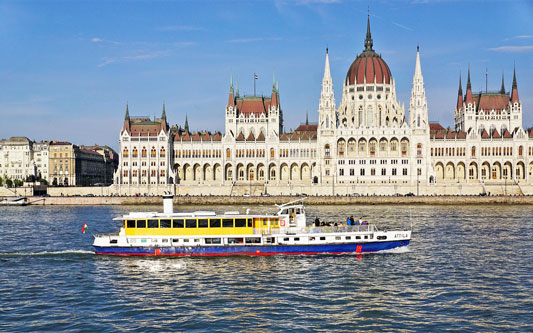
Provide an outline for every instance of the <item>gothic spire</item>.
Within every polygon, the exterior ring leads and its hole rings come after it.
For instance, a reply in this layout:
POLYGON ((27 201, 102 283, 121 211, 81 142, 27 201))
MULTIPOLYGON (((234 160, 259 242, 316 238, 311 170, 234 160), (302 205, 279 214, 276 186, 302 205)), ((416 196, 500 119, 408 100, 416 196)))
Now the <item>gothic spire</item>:
POLYGON ((367 30, 365 42, 365 50, 372 50, 373 43, 371 35, 369 14, 368 12, 367 25, 367 30))
POLYGON ((462 96, 463 92, 462 91, 462 82, 461 75, 460 73, 459 84, 458 95, 461 96, 462 96))
POLYGON ((306 120, 305 125, 309 125, 308 116, 308 111, 306 111, 306 120))
POLYGON ((165 107, 165 103, 163 103, 163 108, 161 118, 162 119, 166 120, 166 114, 165 107))
POLYGON ((130 116, 129 113, 128 102, 127 104, 125 118, 125 120, 129 120, 130 116))
POLYGON ((500 92, 501 94, 505 94, 504 78, 504 74, 502 72, 502 83, 500 92))
POLYGON ((511 97, 511 102, 516 103, 518 103, 519 102, 517 86, 516 73, 516 68, 514 68, 513 71, 513 79, 511 97))
POLYGON ((472 104, 473 102, 472 91, 471 87, 470 72, 470 66, 468 69, 467 87, 467 89, 465 99, 466 104, 472 104))
POLYGON ((230 93, 233 93, 234 92, 233 88, 233 84, 232 75, 230 75, 230 93))
POLYGON ((460 73, 459 84, 458 95, 457 102, 457 106, 456 107, 458 111, 462 106, 463 104, 463 97, 462 84, 462 80, 461 75, 460 73))
POLYGON ((273 79, 272 92, 276 92, 276 84, 275 77, 275 73, 273 73, 273 79))
POLYGON ((409 110, 409 122, 413 128, 424 129, 428 126, 428 121, 427 100, 425 94, 424 82, 421 67, 419 47, 417 45, 417 51, 415 67, 415 72, 413 78, 412 90, 411 94, 409 110))
POLYGON ((185 126, 184 124, 184 129, 186 133, 189 133, 189 130, 188 117, 186 113, 185 126))

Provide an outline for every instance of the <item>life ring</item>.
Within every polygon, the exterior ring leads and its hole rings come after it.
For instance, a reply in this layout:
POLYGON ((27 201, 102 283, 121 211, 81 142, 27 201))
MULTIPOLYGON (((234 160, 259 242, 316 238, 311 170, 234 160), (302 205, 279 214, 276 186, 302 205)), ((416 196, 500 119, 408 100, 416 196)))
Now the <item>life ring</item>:
POLYGON ((280 222, 280 226, 283 227, 285 226, 285 220, 281 220, 280 222))

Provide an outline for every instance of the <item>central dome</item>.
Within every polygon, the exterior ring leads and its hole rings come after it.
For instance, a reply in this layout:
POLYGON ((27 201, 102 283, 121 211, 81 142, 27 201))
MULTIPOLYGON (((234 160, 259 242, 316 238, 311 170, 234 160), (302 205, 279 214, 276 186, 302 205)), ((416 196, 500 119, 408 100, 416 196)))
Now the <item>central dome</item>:
POLYGON ((392 76, 389 68, 385 61, 372 49, 373 44, 371 36, 369 19, 368 17, 367 28, 367 32, 365 42, 365 50, 359 55, 357 57, 351 65, 346 76, 346 85, 363 84, 366 82, 368 84, 390 84, 392 76))

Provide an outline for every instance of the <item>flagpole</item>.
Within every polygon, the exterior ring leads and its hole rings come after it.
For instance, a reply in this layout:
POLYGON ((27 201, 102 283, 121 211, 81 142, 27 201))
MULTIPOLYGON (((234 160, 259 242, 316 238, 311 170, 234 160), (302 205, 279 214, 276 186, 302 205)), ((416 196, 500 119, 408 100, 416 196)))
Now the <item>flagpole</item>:
POLYGON ((254 84, 254 98, 256 95, 256 76, 255 71, 253 76, 254 84))

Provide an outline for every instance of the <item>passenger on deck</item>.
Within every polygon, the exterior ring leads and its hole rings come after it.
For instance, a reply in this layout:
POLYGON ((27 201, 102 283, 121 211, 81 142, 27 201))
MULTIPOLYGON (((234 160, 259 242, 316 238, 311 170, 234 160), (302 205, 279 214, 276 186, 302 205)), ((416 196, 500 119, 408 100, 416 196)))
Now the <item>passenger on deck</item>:
POLYGON ((321 226, 320 225, 320 219, 317 217, 316 217, 314 222, 314 226, 317 227, 321 226))
POLYGON ((363 217, 360 217, 358 221, 357 220, 356 225, 362 225, 363 221, 363 217))
POLYGON ((349 216, 346 221, 346 224, 349 226, 353 225, 351 223, 351 219, 349 216))
POLYGON ((368 225, 368 222, 365 220, 366 221, 362 221, 361 224, 362 225, 368 225))
POLYGON ((351 217, 350 215, 351 225, 355 225, 355 221, 353 215, 351 217))

